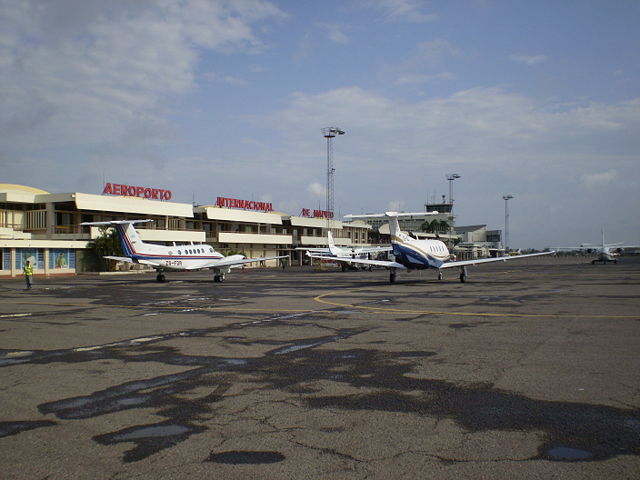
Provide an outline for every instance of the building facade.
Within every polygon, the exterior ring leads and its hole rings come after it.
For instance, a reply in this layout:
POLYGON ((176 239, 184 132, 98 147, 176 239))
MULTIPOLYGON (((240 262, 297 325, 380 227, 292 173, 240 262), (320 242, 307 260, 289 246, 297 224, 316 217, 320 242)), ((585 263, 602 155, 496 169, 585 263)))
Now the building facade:
MULTIPOLYGON (((147 242, 163 244, 210 244, 223 254, 242 253, 249 257, 289 255, 291 265, 303 264, 305 257, 296 247, 315 247, 327 245, 327 227, 332 229, 337 245, 367 245, 369 225, 363 224, 346 224, 341 221, 290 215, 278 212, 256 210, 266 208, 259 202, 218 202, 214 205, 197 206, 187 203, 172 202, 170 190, 107 183, 104 194, 79 193, 50 193, 34 187, 11 184, 0 184, 0 276, 19 276, 26 261, 30 259, 36 275, 73 274, 90 270, 87 244, 101 235, 98 227, 79 225, 84 222, 119 220, 151 219, 152 222, 137 225, 141 239, 147 242), (245 208, 235 208, 220 205, 232 205, 245 208)), ((278 260, 266 261, 263 266, 277 266, 278 260)))

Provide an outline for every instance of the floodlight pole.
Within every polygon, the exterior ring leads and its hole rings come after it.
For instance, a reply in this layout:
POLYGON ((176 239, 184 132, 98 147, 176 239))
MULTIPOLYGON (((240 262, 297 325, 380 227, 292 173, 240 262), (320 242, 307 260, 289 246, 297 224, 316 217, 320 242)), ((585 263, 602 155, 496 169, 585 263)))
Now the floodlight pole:
POLYGON ((460 178, 460 175, 456 173, 452 173, 450 174, 446 174, 446 178, 449 182, 449 204, 451 204, 452 205, 454 201, 453 196, 453 181, 456 179, 460 178))
POLYGON ((508 200, 514 198, 513 195, 505 195, 502 197, 505 202, 505 236, 503 246, 506 254, 507 251, 508 253, 509 243, 509 229, 508 231, 509 225, 508 223, 509 219, 508 204, 508 200))
POLYGON ((450 173, 446 174, 446 178, 449 182, 449 198, 450 210, 449 215, 450 219, 449 224, 449 236, 450 234, 449 242, 451 242, 451 236, 453 232, 454 217, 453 216, 453 201, 454 203, 453 194, 453 181, 461 177, 456 173, 450 173))
POLYGON ((326 206, 327 226, 327 230, 330 231, 331 221, 330 215, 334 214, 334 183, 335 169, 333 163, 333 139, 338 135, 344 135, 345 133, 342 129, 335 127, 326 127, 321 130, 323 135, 327 140, 327 169, 326 173, 327 177, 326 206))

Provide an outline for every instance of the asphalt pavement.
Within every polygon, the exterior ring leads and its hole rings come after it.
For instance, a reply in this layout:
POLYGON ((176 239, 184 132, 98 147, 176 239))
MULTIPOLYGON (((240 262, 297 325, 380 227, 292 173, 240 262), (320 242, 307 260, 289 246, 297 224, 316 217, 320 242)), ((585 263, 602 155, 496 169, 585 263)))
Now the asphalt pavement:
POLYGON ((167 273, 167 283, 156 282, 154 274, 35 277, 33 290, 25 290, 23 279, 0 279, 0 477, 10 479, 161 479, 207 478, 248 479, 531 478, 596 479, 640 478, 640 258, 623 257, 617 265, 590 265, 590 258, 543 258, 469 268, 469 282, 460 284, 454 271, 438 282, 434 271, 399 273, 397 283, 389 284, 386 270, 342 272, 331 268, 298 268, 233 271, 224 283, 214 283, 211 272, 167 273))

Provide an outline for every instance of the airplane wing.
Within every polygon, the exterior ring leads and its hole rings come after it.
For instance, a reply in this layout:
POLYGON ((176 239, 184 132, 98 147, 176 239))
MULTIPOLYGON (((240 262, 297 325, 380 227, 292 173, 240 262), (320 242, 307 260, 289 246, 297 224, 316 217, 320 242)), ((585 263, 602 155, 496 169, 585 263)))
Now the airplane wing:
MULTIPOLYGON (((103 258, 114 260, 121 262, 130 263, 136 263, 130 257, 108 256, 104 256, 103 258)), ((137 263, 154 267, 160 267, 159 263, 147 260, 141 259, 137 259, 137 263)))
POLYGON ((329 253, 329 249, 327 248, 307 247, 296 247, 295 250, 312 252, 313 253, 329 253))
POLYGON ((288 258, 288 256, 270 256, 268 257, 252 258, 236 259, 238 258, 223 259, 217 262, 213 265, 208 266, 208 268, 229 267, 238 267, 242 265, 256 262, 269 260, 283 258, 288 258))
POLYGON ((129 263, 134 263, 132 259, 129 257, 109 256, 105 256, 102 258, 104 258, 117 261, 129 263))
POLYGON ((339 261, 348 263, 352 263, 365 265, 378 266, 388 268, 394 268, 403 269, 407 270, 405 266, 397 262, 378 260, 374 260, 362 259, 347 257, 339 257, 323 256, 309 255, 315 259, 320 259, 334 261, 339 261))
MULTIPOLYGON (((594 244, 583 244, 579 246, 568 246, 550 247, 559 250, 591 250, 602 249, 602 245, 594 244)), ((604 247, 611 248, 640 248, 640 245, 625 245, 622 243, 614 243, 610 244, 605 244, 604 247)))
POLYGON ((355 254, 372 253, 378 253, 392 251, 392 247, 390 246, 388 247, 357 247, 353 249, 355 253, 355 254))
POLYGON ((556 253, 555 251, 546 252, 522 255, 500 257, 484 258, 482 259, 468 260, 447 262, 441 265, 440 269, 448 268, 469 266, 478 264, 512 260, 517 259, 539 256, 548 255, 556 253))

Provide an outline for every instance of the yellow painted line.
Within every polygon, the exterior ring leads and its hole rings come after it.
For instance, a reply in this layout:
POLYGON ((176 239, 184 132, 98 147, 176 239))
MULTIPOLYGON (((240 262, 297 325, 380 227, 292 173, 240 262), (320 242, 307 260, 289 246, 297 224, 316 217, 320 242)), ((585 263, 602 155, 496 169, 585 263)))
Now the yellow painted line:
POLYGON ((638 319, 640 315, 618 315, 596 314, 542 314, 520 313, 502 313, 480 312, 442 311, 429 310, 409 309, 363 306, 326 300, 325 298, 337 294, 344 294, 346 291, 333 291, 314 297, 314 301, 328 305, 354 309, 366 310, 382 314, 387 313, 401 313, 431 315, 454 316, 493 317, 511 317, 534 318, 597 318, 620 319, 638 319))

